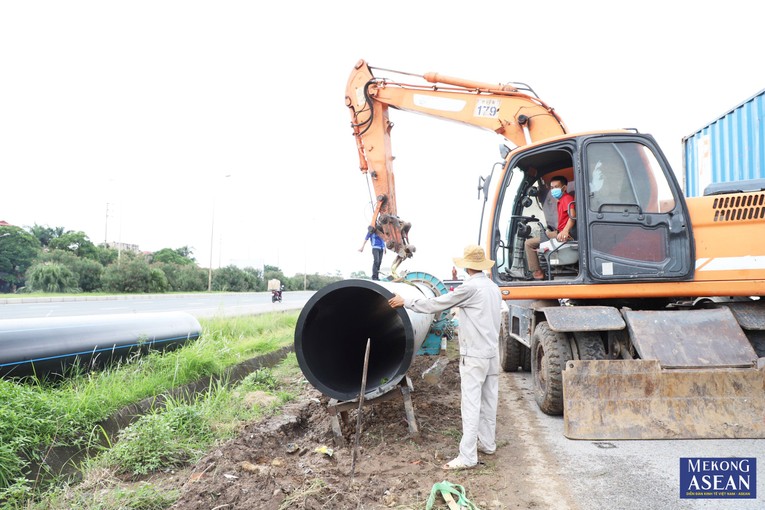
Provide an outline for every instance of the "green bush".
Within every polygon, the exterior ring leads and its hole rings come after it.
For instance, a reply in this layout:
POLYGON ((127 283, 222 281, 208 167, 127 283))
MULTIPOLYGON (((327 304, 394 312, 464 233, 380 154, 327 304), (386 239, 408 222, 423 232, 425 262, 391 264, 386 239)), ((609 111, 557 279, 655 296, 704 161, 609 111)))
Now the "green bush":
POLYGON ((57 293, 72 292, 77 292, 80 290, 77 285, 77 277, 70 269, 60 263, 50 262, 36 264, 29 268, 26 275, 26 286, 28 291, 33 291, 57 293))
POLYGON ((151 267, 150 270, 150 275, 149 286, 148 291, 152 293, 163 293, 169 291, 169 285, 166 277, 163 271, 159 268, 151 267))
POLYGON ((55 249, 42 253, 37 259, 36 264, 49 263, 54 262, 62 265, 69 269, 75 276, 77 282, 77 286, 84 292, 92 292, 101 289, 101 278, 103 273, 104 267, 100 262, 87 258, 82 258, 69 251, 63 250, 55 249))
POLYGON ((208 278, 207 271, 194 265, 185 265, 180 268, 177 275, 177 280, 175 285, 172 290, 186 292, 203 291, 207 289, 207 280, 208 278))
POLYGON ((242 292, 253 291, 257 288, 257 284, 252 274, 232 265, 213 270, 212 285, 213 290, 233 292, 242 292))
POLYGON ((28 268, 33 265, 35 259, 41 252, 40 242, 33 236, 20 228, 12 226, 0 226, 0 292, 15 292, 17 288, 25 285, 25 274, 28 268))
POLYGON ((79 288, 84 292, 93 292, 101 289, 101 280, 104 269, 104 266, 98 261, 86 258, 79 258, 71 269, 78 277, 79 288))
POLYGON ((167 280, 161 270, 157 269, 153 270, 143 257, 135 256, 133 257, 125 257, 126 260, 108 266, 105 270, 102 279, 103 289, 108 292, 140 293, 155 292, 165 292, 168 287, 167 280))
POLYGON ((208 275, 206 270, 200 268, 193 264, 180 264, 161 262, 156 262, 151 265, 161 270, 164 274, 168 283, 168 290, 176 292, 195 292, 207 290, 207 283, 208 275))

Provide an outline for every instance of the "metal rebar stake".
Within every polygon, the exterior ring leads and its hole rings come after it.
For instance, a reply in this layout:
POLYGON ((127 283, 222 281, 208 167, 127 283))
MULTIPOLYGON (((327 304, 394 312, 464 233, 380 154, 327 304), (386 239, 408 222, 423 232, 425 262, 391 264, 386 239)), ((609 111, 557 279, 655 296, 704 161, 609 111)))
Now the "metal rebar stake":
POLYGON ((364 401, 364 397, 366 386, 367 375, 370 350, 371 338, 368 338, 365 354, 363 368, 361 387, 359 395, 359 403, 357 415, 357 420, 355 440, 352 456, 352 462, 350 480, 351 485, 354 477, 357 452, 360 438, 362 418, 362 409, 364 401))

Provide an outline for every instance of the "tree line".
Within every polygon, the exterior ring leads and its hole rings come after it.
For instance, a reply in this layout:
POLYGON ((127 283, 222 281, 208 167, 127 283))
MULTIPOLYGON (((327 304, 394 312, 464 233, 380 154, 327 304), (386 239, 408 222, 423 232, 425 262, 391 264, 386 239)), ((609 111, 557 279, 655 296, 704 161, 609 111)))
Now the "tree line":
POLYGON ((108 293, 151 293, 208 291, 254 292, 267 290, 267 282, 272 279, 279 279, 287 290, 317 290, 328 284, 342 279, 341 275, 298 274, 287 278, 279 267, 266 265, 262 268, 227 266, 211 270, 200 267, 193 256, 193 249, 186 246, 179 248, 164 248, 154 253, 142 253, 94 244, 82 231, 72 231, 59 227, 35 225, 25 228, 7 225, 0 225, 0 293, 34 292, 57 293, 103 292, 108 293))

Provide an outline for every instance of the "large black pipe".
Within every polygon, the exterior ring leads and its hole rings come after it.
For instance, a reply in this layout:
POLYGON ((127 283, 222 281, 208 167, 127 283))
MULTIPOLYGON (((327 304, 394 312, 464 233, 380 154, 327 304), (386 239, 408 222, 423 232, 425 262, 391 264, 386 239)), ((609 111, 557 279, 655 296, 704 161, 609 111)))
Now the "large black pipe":
POLYGON ((431 297, 435 294, 428 286, 407 282, 382 282, 352 278, 331 284, 318 291, 304 306, 297 322, 294 345, 299 366, 309 382, 323 394, 339 401, 352 400, 359 397, 367 339, 371 339, 365 398, 373 398, 392 390, 406 374, 416 354, 426 337, 434 315, 416 313, 402 308, 392 310, 387 301, 395 293, 406 297, 431 297))
POLYGON ((197 319, 185 312, 168 312, 163 313, 119 314, 108 315, 11 319, 0 321, 0 376, 14 376, 62 374, 71 366, 77 364, 85 368, 104 365, 136 352, 145 352, 151 349, 165 350, 177 347, 186 342, 198 338, 201 332, 201 327, 197 319))

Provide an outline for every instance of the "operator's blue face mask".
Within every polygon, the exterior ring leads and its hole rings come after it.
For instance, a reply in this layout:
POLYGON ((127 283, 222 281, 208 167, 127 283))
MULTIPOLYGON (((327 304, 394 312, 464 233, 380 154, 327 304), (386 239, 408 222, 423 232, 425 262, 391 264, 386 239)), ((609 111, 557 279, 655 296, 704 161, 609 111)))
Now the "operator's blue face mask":
POLYGON ((561 198, 563 194, 563 190, 560 188, 553 188, 551 191, 552 196, 556 199, 560 199, 561 198))

